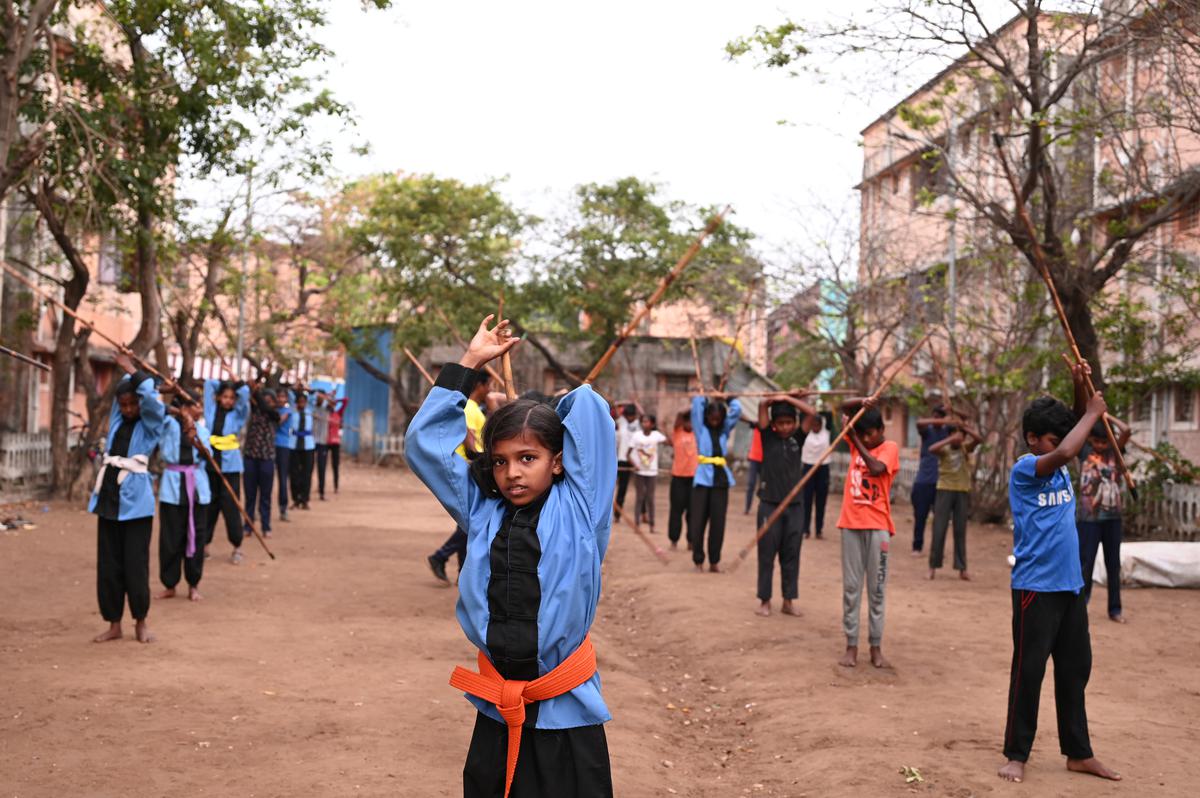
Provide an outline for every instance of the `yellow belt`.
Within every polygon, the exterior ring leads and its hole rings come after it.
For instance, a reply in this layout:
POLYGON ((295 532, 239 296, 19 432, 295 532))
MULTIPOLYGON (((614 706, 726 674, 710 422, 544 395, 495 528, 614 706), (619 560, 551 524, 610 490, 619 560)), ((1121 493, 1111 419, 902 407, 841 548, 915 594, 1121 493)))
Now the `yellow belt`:
POLYGON ((726 466, 726 459, 722 456, 714 457, 701 455, 697 457, 700 464, 704 464, 718 466, 726 466))
POLYGON ((234 434, 218 435, 211 436, 210 441, 213 447, 219 451, 223 451, 238 450, 240 446, 237 436, 234 434))

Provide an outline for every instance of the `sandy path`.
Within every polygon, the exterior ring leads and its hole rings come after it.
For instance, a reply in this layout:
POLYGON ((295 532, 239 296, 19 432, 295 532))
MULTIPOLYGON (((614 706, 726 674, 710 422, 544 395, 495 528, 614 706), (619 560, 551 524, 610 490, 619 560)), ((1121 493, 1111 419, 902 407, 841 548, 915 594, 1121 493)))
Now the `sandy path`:
MULTIPOLYGON (((38 530, 0 536, 0 796, 153 796, 173 794, 263 796, 456 795, 473 717, 468 705, 445 684, 452 666, 474 658, 453 617, 454 590, 436 587, 422 560, 451 530, 444 513, 407 472, 350 467, 340 497, 277 527, 274 564, 250 543, 243 566, 228 565, 222 528, 202 586, 207 600, 196 606, 179 599, 153 603, 150 618, 158 643, 87 643, 102 628, 94 597, 95 534, 93 517, 64 505, 37 516, 38 530)), ((1026 785, 1004 786, 995 779, 1010 652, 1005 530, 973 526, 970 543, 974 583, 923 580, 923 562, 907 556, 907 535, 898 536, 889 579, 886 648, 896 671, 840 669, 840 574, 837 536, 803 546, 800 618, 755 618, 753 556, 735 575, 695 575, 685 554, 659 567, 638 541, 618 526, 606 568, 605 593, 594 633, 614 722, 607 726, 619 796, 705 796, 976 795, 1195 795, 1187 765, 1200 747, 1200 689, 1195 662, 1200 640, 1200 592, 1130 590, 1125 601, 1132 623, 1121 628, 1104 620, 1103 605, 1093 607, 1094 670, 1088 700, 1096 752, 1129 779, 1119 786, 1065 773, 1057 750, 1050 678, 1043 697, 1042 726, 1026 785), (897 771, 916 766, 927 781, 913 789, 897 771)), ((731 512, 727 561, 752 533, 749 520, 731 512)))

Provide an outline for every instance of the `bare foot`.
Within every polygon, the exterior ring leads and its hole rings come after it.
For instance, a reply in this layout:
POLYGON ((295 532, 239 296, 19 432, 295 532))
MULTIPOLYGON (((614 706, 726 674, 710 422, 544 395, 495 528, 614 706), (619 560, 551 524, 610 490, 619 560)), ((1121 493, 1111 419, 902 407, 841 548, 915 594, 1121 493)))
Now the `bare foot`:
POLYGON ((1086 759, 1067 759, 1067 767, 1070 771, 1094 775, 1104 779, 1116 781, 1122 780, 1121 775, 1105 766, 1094 757, 1086 759))
POLYGON ((677 551, 678 547, 678 542, 676 541, 672 541, 670 547, 672 552, 673 551, 677 551))
POLYGON ((120 623, 111 623, 109 629, 94 638, 92 642, 99 643, 121 639, 123 635, 122 629, 120 623))
POLYGON ((871 646, 869 650, 871 663, 876 668, 891 668, 891 664, 882 654, 880 646, 871 646))
POLYGON ((799 617, 801 613, 795 607, 792 600, 785 599, 782 606, 781 611, 783 614, 792 616, 799 617))
POLYGON ((708 570, 712 573, 720 573, 721 569, 717 563, 711 563, 708 570))
POLYGON ((188 592, 188 597, 189 601, 197 602, 202 600, 203 598, 198 590, 195 586, 190 586, 188 592))
POLYGON ((919 558, 924 556, 923 552, 919 550, 912 550, 910 555, 915 558, 919 558))
POLYGON ((168 588, 155 595, 155 600, 161 600, 173 598, 176 594, 176 590, 173 588, 168 588))
POLYGON ((857 661, 858 647, 848 645, 845 652, 838 662, 839 665, 845 667, 856 667, 857 661))
POLYGON ((697 573, 704 573, 704 567, 702 563, 695 563, 694 568, 697 573))
POLYGON ((769 601, 763 601, 755 612, 756 615, 763 617, 767 617, 771 615, 771 607, 769 601))
POLYGON ((964 581, 972 581, 968 571, 964 569, 964 570, 960 571, 960 579, 964 581))
POLYGON ((1127 622, 1126 618, 1120 613, 1108 616, 1110 620, 1116 623, 1122 624, 1126 624, 1127 622))
POLYGON ((136 621, 135 631, 136 639, 142 643, 149 643, 154 642, 155 637, 149 630, 144 619, 136 621))
POLYGON ((1008 760, 998 771, 997 775, 1001 778, 1007 781, 1019 783, 1023 781, 1025 767, 1025 763, 1014 760, 1008 760))
POLYGON ((927 579, 934 580, 936 576, 936 569, 930 568, 927 579))

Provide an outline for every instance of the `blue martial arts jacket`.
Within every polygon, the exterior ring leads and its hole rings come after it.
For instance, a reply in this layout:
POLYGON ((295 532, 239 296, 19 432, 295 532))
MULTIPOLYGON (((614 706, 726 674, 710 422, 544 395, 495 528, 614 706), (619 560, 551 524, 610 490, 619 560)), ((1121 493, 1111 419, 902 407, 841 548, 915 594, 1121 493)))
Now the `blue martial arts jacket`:
POLYGON ((315 440, 313 434, 313 422, 311 400, 302 412, 296 407, 291 407, 287 420, 281 427, 286 426, 287 432, 287 448, 294 450, 302 450, 306 451, 315 449, 315 440), (303 415, 305 434, 299 435, 301 419, 301 415, 303 415))
MULTIPOLYGON (((245 426, 249 417, 251 392, 248 385, 243 385, 237 389, 234 407, 226 413, 222 429, 215 429, 214 422, 217 411, 216 391, 222 381, 215 379, 205 380, 203 395, 205 424, 210 431, 210 436, 238 435, 245 426)), ((243 460, 240 448, 221 451, 220 470, 224 473, 243 473, 243 460)))
MULTIPOLYGON (((695 396, 692 401, 691 418, 697 445, 698 455, 702 457, 713 457, 711 433, 704 423, 704 418, 707 401, 704 396, 695 396)), ((734 398, 729 402, 727 415, 719 436, 720 445, 725 457, 729 458, 728 445, 729 435, 741 417, 742 408, 738 399, 734 398)), ((700 463, 695 473, 693 485, 712 488, 715 465, 700 463)), ((725 468, 730 488, 735 484, 732 470, 726 464, 725 468)))
MULTIPOLYGON (((585 384, 563 397, 556 408, 564 426, 563 478, 552 486, 539 515, 537 534, 541 548, 538 572, 541 594, 538 615, 538 672, 542 676, 557 666, 579 647, 593 622, 601 588, 601 565, 610 535, 616 472, 615 430, 607 402, 585 384)), ((459 576, 457 618, 468 639, 489 657, 486 641, 489 618, 487 590, 491 576, 490 551, 507 509, 504 499, 486 497, 470 475, 468 462, 454 453, 466 434, 464 369, 448 363, 412 421, 405 436, 405 454, 409 465, 468 535, 467 556, 459 576), (449 389, 447 384, 458 384, 459 390, 449 389)), ((612 718, 601 696, 599 674, 566 694, 539 703, 536 728, 561 729, 604 723, 612 718)), ((504 722, 492 703, 466 696, 480 711, 497 722, 504 722)))
MULTIPOLYGON (((159 397, 152 378, 139 372, 140 381, 137 388, 139 400, 140 418, 136 421, 130 440, 127 457, 142 455, 149 457, 160 442, 165 416, 165 407, 159 397)), ((120 484, 118 521, 124 521, 154 516, 155 501, 152 475, 130 472, 120 484)), ((123 423, 118 400, 115 396, 112 403, 106 446, 106 452, 111 448, 119 426, 123 423)), ((98 492, 93 490, 88 507, 89 512, 95 512, 98 501, 98 492)), ((125 375, 122 380, 129 380, 131 375, 125 375)))
MULTIPOLYGON (((164 463, 177 465, 180 461, 181 441, 181 429, 178 420, 169 415, 165 420, 159 450, 164 463)), ((211 494, 207 471, 207 462, 195 447, 192 447, 193 463, 198 466, 195 471, 196 495, 196 505, 207 504, 211 501, 211 494)), ((164 469, 159 494, 159 502, 179 505, 184 476, 180 473, 164 469)), ((207 442, 210 435, 202 420, 196 423, 197 436, 201 442, 207 442)))
POLYGON ((276 409, 280 417, 280 421, 277 427, 275 435, 275 444, 277 448, 292 449, 290 426, 290 419, 293 413, 293 409, 290 404, 276 409))

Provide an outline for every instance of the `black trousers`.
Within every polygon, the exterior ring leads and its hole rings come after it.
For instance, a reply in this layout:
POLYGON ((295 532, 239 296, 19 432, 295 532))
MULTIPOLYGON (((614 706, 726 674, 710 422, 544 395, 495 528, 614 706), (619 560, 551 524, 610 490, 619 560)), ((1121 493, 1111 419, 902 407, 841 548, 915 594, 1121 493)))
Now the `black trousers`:
POLYGON ((318 494, 322 499, 325 494, 325 490, 326 472, 328 460, 328 444, 316 444, 316 469, 318 481, 318 494))
POLYGON ((297 504, 306 503, 310 500, 312 476, 314 461, 314 454, 313 450, 293 449, 291 455, 291 487, 292 501, 297 504))
POLYGON ((464 563, 468 539, 465 531, 461 527, 457 527, 441 547, 432 556, 444 562, 448 561, 451 555, 456 556, 460 571, 464 563))
POLYGON ((693 485, 689 508, 688 529, 694 564, 703 564, 705 556, 704 543, 706 526, 708 530, 708 552, 709 562, 714 565, 720 562, 724 536, 729 492, 729 487, 713 488, 693 485))
POLYGON ((339 488, 340 452, 340 444, 332 443, 328 445, 332 475, 334 492, 337 493, 339 488))
POLYGON ((911 490, 910 496, 914 511, 913 551, 922 551, 923 547, 926 523, 936 497, 936 483, 914 483, 911 490))
POLYGON ((953 555, 954 569, 961 571, 967 570, 966 541, 969 493, 961 491, 937 490, 934 506, 933 534, 929 562, 931 569, 941 569, 943 564, 946 534, 952 519, 954 551, 953 555))
POLYGON ((1040 695, 1047 659, 1053 658, 1056 711, 1061 754, 1073 759, 1086 759, 1092 756, 1085 707, 1085 691, 1090 675, 1092 660, 1086 603, 1083 593, 1059 592, 1040 593, 1012 589, 1014 649, 1010 682, 1008 719, 1005 733, 1004 754, 1007 759, 1024 762, 1028 759, 1036 734, 1040 695))
POLYGON ((271 532, 271 521, 272 493, 274 481, 275 459, 245 457, 244 462, 244 485, 245 509, 253 522, 257 508, 261 532, 271 532))
POLYGON ((204 539, 205 546, 212 544, 218 518, 224 517, 228 540, 234 548, 240 548, 244 535, 242 516, 234 501, 234 495, 240 499, 241 491, 241 474, 224 472, 224 476, 233 490, 232 496, 215 471, 209 469, 208 474, 212 496, 208 508, 204 539))
POLYGON ((291 477, 291 460, 292 450, 277 444, 275 457, 278 482, 278 499, 281 516, 285 514, 288 507, 288 490, 291 477))
POLYGON ((101 615, 107 622, 116 623, 122 619, 125 602, 127 595, 132 618, 142 620, 147 616, 150 604, 149 571, 149 554, 153 516, 143 518, 121 521, 98 518, 97 581, 97 596, 101 615))
POLYGON ((190 503, 186 491, 181 486, 179 505, 160 501, 159 549, 160 581, 167 589, 174 589, 180 580, 181 564, 184 577, 189 586, 196 587, 201 582, 204 560, 205 532, 204 524, 207 517, 208 505, 195 505, 196 541, 195 555, 191 557, 185 556, 189 526, 190 503))
POLYGON ((1099 521, 1077 521, 1084 582, 1084 596, 1089 602, 1092 590, 1094 567, 1099 547, 1103 544, 1103 553, 1107 579, 1108 613, 1110 617, 1120 615, 1122 611, 1120 593, 1120 548, 1122 537, 1121 518, 1099 521))
POLYGON ((668 537, 672 543, 678 542, 682 533, 684 520, 688 516, 693 477, 672 476, 669 491, 669 512, 668 537))
MULTIPOLYGON (((602 724, 564 729, 539 729, 526 727, 522 729, 518 760, 509 798, 610 798, 613 794, 610 763, 605 733, 602 724)), ((478 713, 463 772, 464 798, 501 798, 504 794, 508 733, 507 726, 478 713)))
MULTIPOLYGON (((818 536, 823 535, 823 530, 826 506, 830 487, 830 468, 828 464, 822 464, 817 467, 816 472, 802 490, 803 512, 802 535, 807 537, 812 527, 813 511, 815 507, 816 520, 815 529, 818 536)), ((813 466, 805 466, 805 474, 813 466)))
MULTIPOLYGON (((791 600, 798 598, 798 584, 802 539, 802 504, 793 501, 783 512, 758 542, 758 584, 757 595, 760 601, 768 601, 772 596, 774 564, 777 557, 780 564, 782 598, 791 600)), ((758 515, 759 528, 780 505, 760 499, 758 515)))
POLYGON ((760 461, 748 460, 749 465, 747 479, 747 487, 746 491, 744 513, 748 513, 753 505, 753 499, 759 478, 762 465, 760 461))
POLYGON ((631 461, 622 460, 618 460, 618 470, 616 500, 618 507, 623 509, 626 495, 633 472, 633 467, 631 461))

